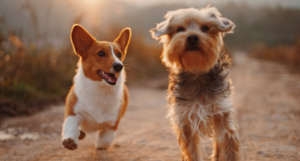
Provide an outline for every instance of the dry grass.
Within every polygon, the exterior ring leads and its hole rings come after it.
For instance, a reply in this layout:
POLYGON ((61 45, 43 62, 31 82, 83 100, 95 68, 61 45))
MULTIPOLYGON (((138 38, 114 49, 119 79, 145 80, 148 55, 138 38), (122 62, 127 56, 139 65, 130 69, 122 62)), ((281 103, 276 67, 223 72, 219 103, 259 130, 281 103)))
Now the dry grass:
POLYGON ((274 47, 270 47, 265 45, 266 44, 256 44, 251 51, 251 56, 261 59, 269 60, 285 64, 286 65, 291 69, 296 71, 300 71, 300 39, 298 39, 294 44, 289 46, 285 45, 278 45, 274 47))
MULTIPOLYGON (((9 47, 5 49, 0 49, 0 115, 10 115, 14 116, 32 113, 41 109, 50 103, 57 102, 61 102, 66 96, 69 89, 72 84, 72 79, 75 75, 75 71, 78 58, 74 53, 71 45, 58 49, 48 45, 41 48, 36 48, 34 43, 28 46, 24 46, 18 37, 11 35, 7 37, 0 35, 0 40, 8 39, 10 43, 9 47)), ((128 84, 133 83, 139 79, 145 79, 165 73, 165 69, 161 63, 159 57, 162 48, 157 45, 150 45, 145 42, 143 35, 133 34, 133 35, 125 62, 128 78, 128 84)), ((116 27, 101 38, 111 41, 122 29, 116 27)))
POLYGON ((39 49, 36 49, 33 44, 27 48, 18 46, 10 39, 11 44, 15 44, 14 45, 5 50, 0 50, 1 54, 0 59, 0 96, 1 94, 0 103, 0 108, 1 114, 7 113, 11 115, 28 114, 34 111, 38 108, 44 108, 40 105, 59 101, 65 96, 72 83, 72 78, 74 74, 77 56, 72 53, 72 49, 67 47, 59 50, 57 50, 50 46, 39 49), (11 111, 7 110, 11 108, 11 111))
POLYGON ((128 50, 128 54, 125 61, 126 69, 127 67, 128 82, 131 83, 138 79, 145 79, 149 78, 156 77, 163 74, 167 74, 165 67, 162 64, 160 58, 159 58, 162 51, 161 45, 155 44, 156 45, 144 43, 146 42, 144 40, 142 35, 138 35, 134 37, 133 37, 131 41, 131 44, 128 50))

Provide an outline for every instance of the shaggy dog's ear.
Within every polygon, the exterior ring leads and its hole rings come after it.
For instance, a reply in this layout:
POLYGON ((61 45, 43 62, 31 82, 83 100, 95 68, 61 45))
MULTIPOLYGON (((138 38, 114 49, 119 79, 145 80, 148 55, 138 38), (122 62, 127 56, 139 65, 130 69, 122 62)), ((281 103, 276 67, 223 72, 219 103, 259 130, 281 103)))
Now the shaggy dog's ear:
POLYGON ((229 33, 233 33, 234 27, 235 29, 235 25, 231 20, 221 17, 219 17, 218 20, 217 25, 220 32, 229 33))
POLYGON ((235 29, 235 24, 230 20, 226 18, 222 17, 222 16, 218 10, 217 8, 213 7, 208 7, 204 10, 211 21, 213 25, 219 32, 228 33, 233 33, 234 27, 235 29))
POLYGON ((161 39, 161 35, 162 36, 168 33, 169 28, 169 24, 173 16, 172 17, 172 12, 174 11, 170 11, 164 16, 166 19, 166 20, 158 24, 157 24, 156 28, 151 29, 150 32, 153 38, 157 40, 161 39))
POLYGON ((150 32, 153 38, 157 40, 161 38, 160 37, 166 34, 167 34, 168 25, 170 20, 171 19, 168 19, 164 21, 158 24, 157 23, 157 27, 150 30, 150 32))

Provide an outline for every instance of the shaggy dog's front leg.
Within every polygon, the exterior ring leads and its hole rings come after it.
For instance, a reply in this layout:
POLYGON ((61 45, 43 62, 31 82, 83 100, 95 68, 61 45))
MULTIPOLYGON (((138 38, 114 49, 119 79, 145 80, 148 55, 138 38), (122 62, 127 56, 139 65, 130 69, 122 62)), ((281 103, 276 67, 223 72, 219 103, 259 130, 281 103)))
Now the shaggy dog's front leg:
POLYGON ((236 121, 233 117, 234 113, 230 112, 227 112, 222 115, 216 115, 214 118, 214 124, 215 136, 214 140, 215 148, 214 153, 212 159, 212 161, 238 161, 239 159, 239 137, 238 135, 236 121))
MULTIPOLYGON (((198 133, 193 132, 193 131, 188 120, 180 120, 174 121, 176 120, 175 118, 172 122, 174 128, 178 138, 180 149, 181 147, 181 157, 182 161, 202 161, 200 154, 200 137, 198 134, 198 133)), ((183 118, 188 118, 186 117, 180 117, 183 118)))

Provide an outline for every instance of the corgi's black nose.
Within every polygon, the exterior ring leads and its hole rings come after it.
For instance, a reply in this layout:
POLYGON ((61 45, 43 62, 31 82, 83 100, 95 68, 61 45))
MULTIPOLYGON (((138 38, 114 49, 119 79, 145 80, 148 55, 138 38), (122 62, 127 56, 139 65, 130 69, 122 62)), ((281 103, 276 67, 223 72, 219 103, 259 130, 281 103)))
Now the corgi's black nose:
POLYGON ((117 72, 119 72, 123 69, 123 65, 119 63, 114 63, 113 65, 113 69, 117 72))
POLYGON ((189 35, 187 38, 188 43, 191 44, 197 44, 199 40, 199 37, 196 35, 189 35))

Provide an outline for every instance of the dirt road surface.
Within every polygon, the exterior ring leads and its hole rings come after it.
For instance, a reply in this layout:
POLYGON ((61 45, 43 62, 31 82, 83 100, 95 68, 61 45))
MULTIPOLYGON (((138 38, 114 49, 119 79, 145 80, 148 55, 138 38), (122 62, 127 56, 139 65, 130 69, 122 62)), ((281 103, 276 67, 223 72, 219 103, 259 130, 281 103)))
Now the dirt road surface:
MULTIPOLYGON (((161 81, 153 81, 150 86, 142 85, 136 85, 129 88, 131 97, 129 108, 121 122, 117 135, 112 145, 108 150, 100 151, 95 149, 96 133, 88 134, 86 138, 79 142, 79 146, 77 150, 71 151, 64 149, 61 145, 61 128, 63 121, 64 109, 64 105, 52 107, 47 110, 28 117, 8 118, 1 122, 0 130, 0 161, 7 161, 27 160, 31 161, 52 160, 70 161, 73 160, 86 161, 180 161, 180 150, 175 136, 173 133, 168 120, 165 116, 167 112, 166 90, 158 89, 161 85, 161 81)), ((243 53, 239 53, 234 56, 235 66, 230 71, 234 86, 235 86, 234 107, 238 114, 240 141, 241 139, 240 155, 242 161, 246 161, 250 160, 257 161, 300 161, 300 77, 294 74, 290 74, 283 66, 276 64, 257 60, 249 58, 243 53)), ((211 139, 203 142, 204 151, 203 160, 208 161, 212 150, 211 139)))

